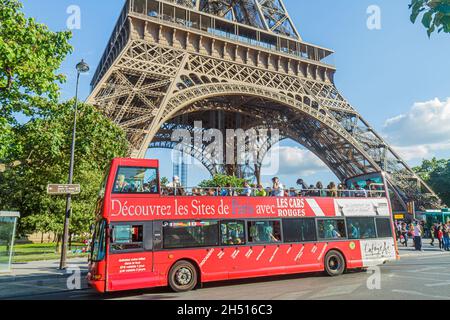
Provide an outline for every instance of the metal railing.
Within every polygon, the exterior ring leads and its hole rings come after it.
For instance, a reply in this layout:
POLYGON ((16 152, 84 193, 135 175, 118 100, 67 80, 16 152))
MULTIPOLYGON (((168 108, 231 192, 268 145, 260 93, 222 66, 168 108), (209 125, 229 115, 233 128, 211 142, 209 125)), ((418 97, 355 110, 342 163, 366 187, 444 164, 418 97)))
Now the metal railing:
POLYGON ((196 197, 204 196, 207 197, 259 197, 321 197, 344 198, 381 198, 386 197, 386 191, 378 186, 367 189, 317 189, 313 188, 303 189, 293 189, 295 188, 275 190, 271 188, 257 188, 251 187, 245 188, 223 187, 204 188, 198 187, 190 187, 186 188, 180 187, 161 187, 161 196, 173 196, 196 197))

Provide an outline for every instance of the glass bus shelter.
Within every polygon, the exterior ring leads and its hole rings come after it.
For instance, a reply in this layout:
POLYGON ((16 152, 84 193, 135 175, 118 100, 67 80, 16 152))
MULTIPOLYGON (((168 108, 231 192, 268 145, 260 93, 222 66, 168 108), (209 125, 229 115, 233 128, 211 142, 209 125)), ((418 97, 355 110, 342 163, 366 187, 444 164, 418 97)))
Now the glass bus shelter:
POLYGON ((0 211, 0 273, 5 272, 10 272, 11 270, 12 259, 14 242, 16 229, 17 221, 20 216, 19 212, 10 212, 0 211))

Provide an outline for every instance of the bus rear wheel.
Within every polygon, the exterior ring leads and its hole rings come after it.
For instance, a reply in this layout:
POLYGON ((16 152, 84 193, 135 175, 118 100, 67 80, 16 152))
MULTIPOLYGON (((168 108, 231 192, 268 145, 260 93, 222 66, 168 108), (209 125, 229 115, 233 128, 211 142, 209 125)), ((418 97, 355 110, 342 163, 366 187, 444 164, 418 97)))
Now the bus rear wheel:
POLYGON ((325 258, 324 265, 325 263, 325 272, 330 276, 335 277, 333 276, 338 276, 343 274, 346 268, 346 265, 345 260, 343 256, 340 252, 333 250, 329 252, 328 252, 325 258))
POLYGON ((173 291, 178 292, 185 292, 193 290, 197 285, 198 281, 198 277, 197 270, 193 264, 187 261, 182 260, 174 264, 169 273, 169 285, 173 291))

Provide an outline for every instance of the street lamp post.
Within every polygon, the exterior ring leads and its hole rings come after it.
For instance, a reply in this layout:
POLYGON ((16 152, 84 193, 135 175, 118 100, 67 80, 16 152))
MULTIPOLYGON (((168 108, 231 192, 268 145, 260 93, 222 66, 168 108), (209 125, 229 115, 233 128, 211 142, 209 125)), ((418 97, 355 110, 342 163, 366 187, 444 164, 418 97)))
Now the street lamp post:
MULTIPOLYGON (((69 174, 68 184, 70 185, 73 183, 74 161, 75 154, 76 132, 77 122, 78 100, 78 91, 80 74, 85 73, 89 71, 89 67, 87 63, 82 60, 76 65, 77 75, 76 86, 76 90, 74 110, 74 118, 71 149, 71 154, 69 174)), ((71 204, 71 194, 67 194, 66 207, 65 214, 64 231, 63 235, 60 265, 60 269, 65 269, 66 267, 67 249, 69 237, 69 231, 71 212, 72 211, 71 204)))

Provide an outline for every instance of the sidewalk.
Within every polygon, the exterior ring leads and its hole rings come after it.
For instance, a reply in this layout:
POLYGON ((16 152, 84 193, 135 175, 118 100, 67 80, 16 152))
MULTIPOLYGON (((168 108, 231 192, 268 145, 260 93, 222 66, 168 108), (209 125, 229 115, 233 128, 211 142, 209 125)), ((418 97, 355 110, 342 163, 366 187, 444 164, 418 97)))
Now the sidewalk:
POLYGON ((69 260, 67 270, 59 270, 59 261, 41 261, 26 263, 14 264, 12 273, 0 273, 0 299, 11 298, 22 296, 28 296, 39 295, 70 290, 68 284, 73 285, 75 281, 73 275, 80 275, 79 281, 81 285, 81 289, 87 288, 85 277, 87 273, 87 258, 79 258, 69 260))
POLYGON ((408 247, 406 247, 398 242, 397 242, 399 250, 400 257, 413 257, 424 256, 443 255, 447 254, 450 255, 450 253, 445 251, 441 251, 439 248, 439 244, 437 240, 435 240, 435 244, 434 247, 430 245, 431 241, 431 239, 422 239, 422 247, 423 251, 416 251, 414 247, 414 243, 412 239, 411 238, 408 242, 408 247))

